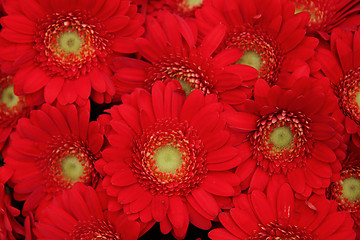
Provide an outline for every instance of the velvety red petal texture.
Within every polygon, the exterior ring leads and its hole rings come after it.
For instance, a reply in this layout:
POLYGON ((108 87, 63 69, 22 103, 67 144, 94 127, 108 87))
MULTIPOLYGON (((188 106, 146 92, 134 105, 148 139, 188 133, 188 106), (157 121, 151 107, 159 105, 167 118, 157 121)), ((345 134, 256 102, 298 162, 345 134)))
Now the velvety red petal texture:
POLYGON ((251 239, 272 238, 325 239, 349 239, 355 239, 355 232, 352 228, 353 222, 348 212, 344 211, 338 212, 336 208, 328 207, 320 207, 332 204, 333 207, 334 202, 328 200, 323 196, 320 197, 316 196, 310 198, 307 204, 303 201, 295 200, 294 193, 288 183, 282 184, 278 182, 273 182, 271 189, 267 194, 256 190, 248 195, 241 195, 233 200, 243 203, 231 209, 230 213, 224 212, 219 214, 219 219, 223 227, 212 230, 208 233, 211 239, 251 239), (315 227, 308 227, 311 223, 315 224, 315 227), (317 208, 317 211, 312 210, 317 208))
POLYGON ((247 87, 253 85, 258 73, 256 69, 245 65, 234 66, 233 64, 241 57, 243 52, 238 49, 225 49, 219 52, 216 51, 224 39, 226 30, 225 25, 219 24, 202 39, 198 38, 198 33, 196 29, 192 28, 191 24, 172 14, 166 11, 159 11, 158 18, 148 17, 147 22, 148 33, 145 37, 136 39, 136 42, 140 55, 152 64, 149 64, 144 61, 123 58, 115 59, 115 73, 114 80, 116 87, 117 95, 121 96, 126 93, 129 93, 138 87, 150 90, 156 80, 164 81, 169 78, 179 80, 187 95, 195 89, 200 89, 206 94, 214 93, 220 97, 220 101, 231 104, 240 104, 250 94, 247 87))
POLYGON ((102 191, 95 191, 93 188, 77 182, 71 190, 65 191, 53 199, 46 207, 51 212, 40 212, 36 215, 37 221, 34 231, 39 239, 83 239, 81 238, 90 239, 94 237, 101 237, 107 239, 115 239, 136 240, 140 235, 140 231, 146 228, 146 225, 138 222, 128 220, 124 214, 120 212, 114 213, 108 211, 104 204, 108 199, 103 195, 102 191))
POLYGON ((19 120, 15 130, 11 136, 11 142, 4 155, 4 160, 7 166, 12 169, 14 173, 10 181, 14 189, 15 198, 21 201, 25 201, 23 212, 35 210, 44 198, 48 199, 58 192, 71 187, 76 182, 80 181, 92 186, 96 186, 99 176, 93 165, 95 161, 99 158, 100 150, 103 144, 104 139, 98 123, 94 122, 89 123, 90 112, 89 106, 76 109, 75 105, 61 106, 56 107, 45 104, 38 110, 31 110, 29 118, 23 118, 19 120))
POLYGON ((126 0, 86 1, 63 1, 50 3, 40 0, 24 0, 21 5, 14 2, 7 3, 8 15, 1 19, 2 29, 0 35, 2 39, 0 50, 3 70, 16 70, 15 79, 22 78, 26 70, 26 79, 14 81, 18 94, 30 96, 36 94, 43 96, 41 100, 51 104, 56 99, 63 105, 75 103, 82 106, 90 97, 97 103, 109 103, 115 92, 114 85, 111 79, 113 74, 108 65, 114 57, 127 53, 133 53, 137 51, 135 43, 135 39, 143 34, 144 17, 138 12, 135 5, 126 0), (11 50, 14 52, 9 56, 11 50))
POLYGON ((294 82, 293 87, 288 90, 282 89, 277 86, 270 87, 266 81, 260 79, 256 82, 254 90, 254 100, 248 100, 243 105, 243 111, 235 112, 228 112, 224 115, 228 121, 230 127, 238 136, 236 141, 241 143, 238 147, 242 153, 246 148, 250 153, 244 163, 237 168, 236 173, 241 179, 243 187, 250 186, 250 191, 257 189, 262 191, 266 189, 270 180, 279 176, 283 176, 300 198, 308 198, 312 192, 324 191, 334 176, 339 173, 337 167, 344 158, 345 152, 342 145, 334 144, 329 139, 343 142, 343 127, 339 122, 330 116, 337 110, 336 102, 329 85, 319 86, 316 79, 308 78, 303 78, 294 82), (250 164, 255 160, 256 166, 250 164), (283 134, 289 134, 285 138, 283 134), (316 184, 320 182, 325 184, 316 184))
POLYGON ((206 96, 199 90, 193 90, 186 99, 177 80, 164 82, 156 81, 150 93, 142 89, 137 89, 130 95, 123 95, 122 100, 123 104, 114 106, 108 111, 111 118, 103 122, 110 129, 105 133, 109 143, 102 152, 103 170, 105 174, 103 186, 109 197, 115 197, 126 213, 133 219, 137 219, 143 222, 154 221, 160 222, 161 230, 164 234, 171 230, 175 237, 181 239, 185 236, 189 221, 205 229, 211 228, 210 220, 215 219, 219 212, 221 204, 226 201, 230 202, 230 197, 235 195, 235 186, 240 182, 236 175, 230 171, 240 163, 239 153, 235 147, 231 145, 229 131, 226 126, 226 122, 221 115, 225 110, 223 106, 211 95, 206 96), (168 163, 162 161, 166 155, 171 159, 168 163))

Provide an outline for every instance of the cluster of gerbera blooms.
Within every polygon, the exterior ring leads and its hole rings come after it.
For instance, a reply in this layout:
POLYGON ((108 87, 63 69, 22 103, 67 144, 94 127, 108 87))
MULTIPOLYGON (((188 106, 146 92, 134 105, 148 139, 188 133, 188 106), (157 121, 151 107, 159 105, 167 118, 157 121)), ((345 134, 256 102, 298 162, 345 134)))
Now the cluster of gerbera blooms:
POLYGON ((0 170, 0 239, 85 239, 164 239, 265 240, 276 239, 311 240, 347 240, 360 239, 360 0, 79 0, 0 0, 0 149, 2 158, 0 170))

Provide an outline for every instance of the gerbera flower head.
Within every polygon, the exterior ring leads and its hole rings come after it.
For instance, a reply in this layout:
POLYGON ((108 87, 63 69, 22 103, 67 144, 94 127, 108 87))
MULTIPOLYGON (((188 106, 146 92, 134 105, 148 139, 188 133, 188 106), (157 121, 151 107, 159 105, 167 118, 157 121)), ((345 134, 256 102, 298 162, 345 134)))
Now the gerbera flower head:
POLYGON ((223 227, 212 230, 209 234, 210 238, 216 240, 229 239, 233 240, 240 239, 258 240, 273 239, 283 239, 310 240, 317 239, 321 240, 330 239, 338 240, 347 239, 355 239, 355 233, 352 229, 353 223, 349 213, 345 211, 336 211, 336 202, 327 200, 325 197, 313 196, 307 201, 302 201, 294 199, 294 193, 289 185, 285 183, 271 186, 266 194, 257 190, 248 195, 241 195, 233 200, 235 207, 228 212, 219 213, 219 219, 223 227))
POLYGON ((359 161, 360 153, 358 148, 354 146, 350 146, 347 157, 343 163, 342 161, 342 169, 340 173, 340 178, 338 181, 332 182, 327 190, 326 194, 328 199, 332 199, 336 201, 338 205, 338 210, 344 210, 350 212, 353 219, 355 223, 353 228, 359 231, 360 229, 360 168, 359 161))
POLYGON ((219 103, 214 95, 205 95, 199 90, 195 90, 186 98, 178 81, 163 82, 159 81, 154 84, 151 94, 143 89, 137 89, 130 95, 124 95, 122 105, 112 107, 109 111, 111 118, 109 122, 111 129, 107 135, 109 146, 102 151, 102 158, 96 164, 101 167, 104 175, 103 186, 109 196, 113 197, 112 210, 123 208, 124 212, 132 219, 139 219, 144 222, 154 220, 160 223, 161 233, 166 234, 172 230, 175 237, 181 240, 185 237, 189 222, 202 229, 209 229, 211 225, 211 220, 215 219, 223 203, 228 202, 238 189, 239 181, 235 174, 228 170, 237 166, 241 161, 237 149, 230 144, 230 134, 226 127, 226 123, 221 116, 224 110, 223 105, 219 103))
POLYGON ((143 21, 142 15, 136 12, 137 8, 127 0, 85 1, 71 1, 53 2, 39 0, 35 1, 28 0, 20 5, 15 1, 6 2, 5 7, 8 12, 8 16, 2 18, 0 23, 4 26, 0 34, 0 54, 6 71, 9 65, 15 65, 18 69, 14 78, 15 91, 17 95, 26 95, 41 94, 46 102, 51 103, 56 99, 63 105, 76 102, 81 105, 91 96, 93 100, 99 103, 110 102, 115 89, 111 80, 111 72, 107 63, 116 55, 135 52, 136 50, 134 39, 143 33, 142 25, 143 21))
POLYGON ((13 172, 5 166, 1 166, 0 169, 0 239, 5 239, 14 240, 19 238, 19 234, 24 235, 24 228, 15 218, 20 215, 20 211, 12 205, 12 199, 11 194, 9 194, 8 190, 5 184, 10 178, 13 172))
POLYGON ((315 57, 317 61, 321 63, 321 71, 329 78, 333 85, 335 93, 338 99, 338 103, 343 115, 342 120, 345 126, 346 131, 348 134, 352 134, 351 139, 359 148, 360 144, 359 129, 360 117, 360 107, 359 109, 360 99, 359 90, 360 60, 358 56, 358 52, 360 48, 360 33, 358 30, 354 32, 350 31, 344 31, 338 28, 332 31, 332 33, 330 49, 323 48, 319 48, 315 57))
POLYGON ((244 54, 238 59, 237 63, 246 64, 255 67, 259 72, 259 77, 267 81, 270 85, 279 84, 289 87, 290 83, 289 74, 295 79, 300 77, 309 75, 310 68, 307 62, 314 54, 314 49, 319 41, 315 38, 305 36, 305 27, 308 21, 308 14, 302 14, 294 15, 294 7, 290 2, 280 0, 274 1, 257 1, 253 0, 247 1, 238 1, 232 0, 224 2, 219 0, 204 3, 204 6, 196 12, 196 17, 200 32, 205 35, 220 22, 226 24, 226 36, 219 49, 225 49, 231 47, 237 47, 244 51, 244 54))
MULTIPOLYGON (((293 0, 289 0, 295 4, 295 12, 300 12, 305 11, 310 13, 311 17, 307 27, 307 32, 310 34, 318 33, 323 37, 328 40, 330 37, 331 30, 339 25, 345 21, 349 18, 354 17, 359 13, 359 1, 345 0, 293 0)), ((348 26, 341 26, 344 27, 350 27, 348 26)))
POLYGON ((81 239, 88 240, 95 239, 118 240, 136 240, 146 227, 146 225, 135 221, 129 221, 125 215, 119 212, 115 213, 108 212, 107 208, 98 192, 91 187, 78 182, 71 190, 65 191, 60 195, 54 198, 48 205, 48 211, 41 213, 37 216, 38 222, 36 223, 34 231, 38 238, 57 239, 67 239, 72 240, 81 239), (74 208, 69 206, 76 206, 74 208))
POLYGON ((15 130, 10 137, 10 143, 5 156, 5 163, 15 172, 11 179, 11 183, 14 188, 14 196, 16 200, 25 201, 23 211, 25 212, 36 209, 42 200, 48 200, 62 190, 70 188, 77 182, 82 182, 87 185, 96 186, 99 176, 95 170, 93 165, 99 156, 103 141, 103 134, 97 122, 89 122, 89 105, 83 107, 78 109, 73 105, 59 108, 45 104, 40 109, 31 111, 29 118, 23 118, 19 120, 15 130))
POLYGON ((0 97, 0 150, 3 148, 10 134, 16 125, 17 121, 22 117, 28 117, 29 113, 32 108, 28 106, 26 102, 25 97, 15 95, 14 90, 13 80, 13 76, 0 72, 0 90, 1 88, 0 97))
POLYGON ((144 88, 150 90, 156 80, 164 81, 168 78, 178 80, 185 91, 187 95, 195 89, 199 89, 205 94, 216 94, 221 101, 231 104, 238 104, 244 101, 247 95, 250 95, 250 86, 253 86, 254 81, 257 77, 257 72, 254 68, 244 65, 231 65, 242 55, 242 51, 235 48, 231 49, 227 49, 216 54, 213 53, 225 36, 225 26, 221 24, 217 25, 197 46, 198 37, 197 30, 193 28, 181 18, 166 11, 163 11, 158 14, 157 20, 149 16, 147 23, 147 35, 143 38, 138 38, 136 41, 141 56, 151 63, 143 61, 124 58, 117 58, 115 64, 116 72, 114 81, 119 95, 130 92, 134 89, 138 87, 144 88))
POLYGON ((328 83, 327 88, 308 78, 297 80, 292 89, 286 90, 282 89, 277 86, 270 87, 264 80, 258 80, 255 86, 254 95, 254 100, 248 100, 245 104, 243 112, 227 112, 228 120, 231 127, 238 135, 239 148, 249 159, 237 167, 237 173, 243 181, 243 185, 250 185, 250 191, 257 189, 264 190, 269 182, 280 178, 289 183, 299 198, 308 198, 312 192, 322 194, 329 185, 331 180, 338 179, 341 166, 339 161, 345 158, 346 145, 342 143, 342 136, 343 126, 330 116, 336 106, 336 100, 328 83))

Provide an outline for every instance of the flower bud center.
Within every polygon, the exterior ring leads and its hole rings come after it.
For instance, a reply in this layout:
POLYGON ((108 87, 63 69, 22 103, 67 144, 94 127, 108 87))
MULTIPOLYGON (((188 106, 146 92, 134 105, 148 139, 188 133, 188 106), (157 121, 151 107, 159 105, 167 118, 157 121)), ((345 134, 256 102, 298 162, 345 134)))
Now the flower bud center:
POLYGON ((74 31, 70 32, 69 31, 62 33, 59 37, 59 45, 62 50, 66 53, 77 53, 80 49, 82 45, 83 42, 82 39, 78 33, 79 32, 74 31))

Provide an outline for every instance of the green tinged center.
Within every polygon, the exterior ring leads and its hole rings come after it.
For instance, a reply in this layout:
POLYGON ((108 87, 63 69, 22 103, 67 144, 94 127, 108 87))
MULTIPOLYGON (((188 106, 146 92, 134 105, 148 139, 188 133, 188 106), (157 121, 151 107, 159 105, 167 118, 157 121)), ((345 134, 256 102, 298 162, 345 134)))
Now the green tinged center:
POLYGON ((253 51, 245 51, 243 55, 236 63, 238 64, 242 64, 247 65, 253 67, 259 71, 262 65, 262 61, 261 56, 257 53, 253 51))
POLYGON ((198 6, 202 4, 203 0, 186 0, 187 5, 189 5, 191 7, 198 6))
POLYGON ((270 134, 269 136, 270 142, 274 144, 275 147, 280 148, 286 148, 290 146, 293 142, 293 134, 291 131, 290 127, 286 126, 282 127, 278 127, 273 130, 270 134))
POLYGON ((83 176, 84 167, 81 163, 77 157, 73 156, 67 156, 61 161, 61 165, 63 176, 68 179, 74 182, 75 182, 79 181, 81 176, 83 176))
POLYGON ((183 90, 185 91, 186 97, 194 90, 190 87, 192 86, 187 82, 179 79, 178 81, 180 84, 183 90))
POLYGON ((175 173, 175 172, 182 164, 182 155, 180 151, 176 148, 172 146, 168 145, 160 147, 155 151, 154 157, 155 163, 155 164, 159 171, 163 172, 164 173, 175 173))
POLYGON ((1 97, 1 102, 7 106, 9 108, 11 108, 17 105, 19 100, 18 95, 17 97, 14 93, 14 87, 15 86, 11 85, 2 90, 1 97))
POLYGON ((80 49, 82 45, 82 39, 78 32, 74 31, 75 32, 65 32, 60 35, 58 42, 61 49, 66 53, 77 53, 80 49))
POLYGON ((359 107, 360 107, 360 92, 357 92, 356 95, 355 100, 359 107))
POLYGON ((344 199, 348 199, 350 202, 354 202, 360 199, 360 180, 356 178, 352 177, 350 177, 345 179, 344 180, 342 185, 343 189, 342 193, 343 192, 342 196, 344 199))

